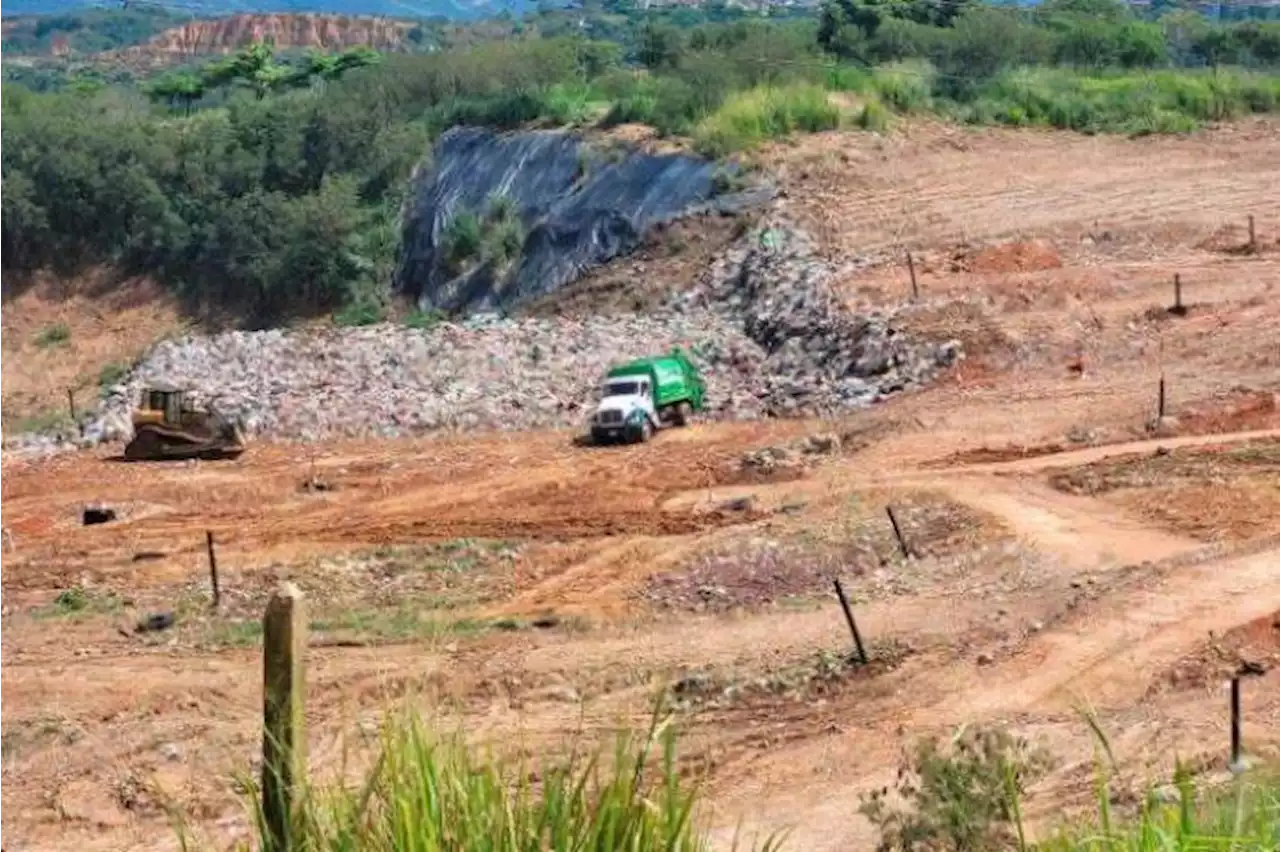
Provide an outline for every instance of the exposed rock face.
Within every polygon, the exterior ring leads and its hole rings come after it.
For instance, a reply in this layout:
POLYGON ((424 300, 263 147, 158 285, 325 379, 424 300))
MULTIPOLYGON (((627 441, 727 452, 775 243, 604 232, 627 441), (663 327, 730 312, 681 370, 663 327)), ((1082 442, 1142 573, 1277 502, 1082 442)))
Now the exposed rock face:
POLYGON ((438 139, 430 168, 419 173, 405 219, 403 247, 397 274, 397 289, 416 298, 423 307, 455 312, 504 309, 552 292, 579 277, 586 269, 633 250, 646 230, 657 223, 712 206, 734 210, 767 196, 768 190, 744 194, 722 195, 719 166, 694 157, 619 151, 609 155, 562 131, 503 134, 475 128, 454 128, 438 139), (517 260, 506 267, 481 259, 461 270, 449 259, 446 234, 450 221, 465 213, 483 217, 499 197, 513 205, 525 231, 517 260))

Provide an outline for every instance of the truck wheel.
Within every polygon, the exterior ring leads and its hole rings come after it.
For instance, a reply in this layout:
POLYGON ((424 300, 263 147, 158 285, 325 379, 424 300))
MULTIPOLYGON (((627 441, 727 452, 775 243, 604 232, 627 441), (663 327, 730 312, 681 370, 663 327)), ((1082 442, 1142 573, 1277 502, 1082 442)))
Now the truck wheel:
POLYGON ((675 406, 674 419, 675 424, 679 427, 684 427, 688 425, 692 417, 692 409, 690 405, 687 401, 682 401, 675 406))
POLYGON ((638 430, 636 439, 638 443, 644 443, 649 440, 653 433, 653 428, 651 423, 647 417, 641 423, 638 430))

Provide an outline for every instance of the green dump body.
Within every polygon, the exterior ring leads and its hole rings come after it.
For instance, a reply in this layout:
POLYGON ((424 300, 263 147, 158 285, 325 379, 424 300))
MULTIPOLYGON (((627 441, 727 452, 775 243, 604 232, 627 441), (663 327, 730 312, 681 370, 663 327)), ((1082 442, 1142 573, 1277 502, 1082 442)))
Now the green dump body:
POLYGON ((659 410, 687 401, 694 411, 701 411, 703 406, 705 386, 695 366, 682 350, 676 348, 668 355, 643 358, 612 368, 607 375, 608 380, 630 376, 647 376, 654 391, 654 409, 659 410))

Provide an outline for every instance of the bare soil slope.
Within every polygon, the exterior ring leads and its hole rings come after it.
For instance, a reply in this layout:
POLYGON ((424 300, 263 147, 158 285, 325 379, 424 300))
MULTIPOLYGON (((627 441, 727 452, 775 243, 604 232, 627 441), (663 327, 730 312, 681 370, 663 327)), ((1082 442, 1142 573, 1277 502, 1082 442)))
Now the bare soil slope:
POLYGON ((143 279, 120 283, 106 270, 96 270, 74 280, 59 280, 43 276, 15 295, 6 292, 2 312, 3 334, 3 431, 21 431, 69 415, 67 391, 72 389, 81 408, 93 405, 99 393, 102 379, 112 376, 112 365, 127 366, 155 341, 187 326, 178 307, 159 286, 143 279))

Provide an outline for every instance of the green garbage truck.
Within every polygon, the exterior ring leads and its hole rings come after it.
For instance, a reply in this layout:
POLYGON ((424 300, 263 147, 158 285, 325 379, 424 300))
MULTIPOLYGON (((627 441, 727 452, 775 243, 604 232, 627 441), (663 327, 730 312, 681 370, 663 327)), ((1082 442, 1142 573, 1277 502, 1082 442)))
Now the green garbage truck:
POLYGON ((705 386, 694 364, 680 348, 676 348, 666 355, 638 359, 612 368, 607 373, 598 404, 591 418, 591 440, 598 444, 623 440, 630 443, 647 441, 657 429, 669 426, 685 426, 694 413, 703 410, 705 386))

